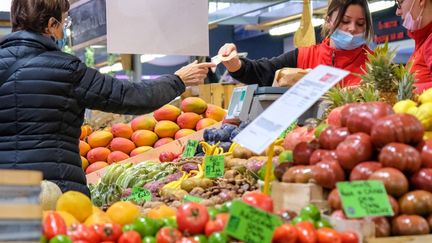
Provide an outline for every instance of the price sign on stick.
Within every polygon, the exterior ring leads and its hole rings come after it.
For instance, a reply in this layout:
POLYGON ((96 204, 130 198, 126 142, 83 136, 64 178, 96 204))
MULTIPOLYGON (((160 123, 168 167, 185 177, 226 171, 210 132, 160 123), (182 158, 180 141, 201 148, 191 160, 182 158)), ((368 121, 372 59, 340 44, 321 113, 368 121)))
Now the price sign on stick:
POLYGON ((342 203, 344 211, 348 218, 358 218, 368 216, 393 216, 394 212, 393 211, 386 192, 384 185, 382 181, 374 180, 364 181, 342 182, 337 183, 337 187, 342 203))
POLYGON ((320 65, 306 75, 301 79, 278 99, 250 124, 235 137, 234 141, 258 154, 261 154, 286 128, 296 120, 316 102, 328 90, 350 73, 344 70, 322 65, 320 65))
POLYGON ((205 163, 204 170, 206 179, 207 178, 216 178, 223 177, 224 175, 224 166, 225 156, 223 155, 214 155, 212 156, 207 156, 206 155, 204 165, 205 163))
POLYGON ((152 199, 152 193, 147 189, 142 188, 138 187, 134 187, 133 189, 132 187, 132 192, 130 196, 125 199, 127 201, 132 201, 140 204, 146 202, 150 202, 152 199))
POLYGON ((193 157, 195 155, 197 147, 198 147, 199 142, 195 140, 188 140, 188 141, 182 154, 182 157, 187 158, 193 157))

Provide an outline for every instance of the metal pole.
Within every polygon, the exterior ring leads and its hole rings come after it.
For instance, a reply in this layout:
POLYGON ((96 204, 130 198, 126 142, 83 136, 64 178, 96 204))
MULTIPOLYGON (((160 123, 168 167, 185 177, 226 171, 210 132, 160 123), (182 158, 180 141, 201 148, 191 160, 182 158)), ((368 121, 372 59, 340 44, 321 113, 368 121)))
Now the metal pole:
POLYGON ((142 73, 141 55, 137 54, 133 54, 133 81, 135 82, 139 82, 141 81, 142 73))

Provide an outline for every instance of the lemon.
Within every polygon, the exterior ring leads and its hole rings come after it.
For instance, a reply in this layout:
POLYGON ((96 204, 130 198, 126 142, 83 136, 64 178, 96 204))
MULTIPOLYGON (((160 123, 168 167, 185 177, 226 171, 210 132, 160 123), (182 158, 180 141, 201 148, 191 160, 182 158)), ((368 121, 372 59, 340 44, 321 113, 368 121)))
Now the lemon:
POLYGON ((92 214, 92 204, 89 198, 84 194, 80 192, 74 191, 69 191, 60 196, 57 202, 56 209, 58 211, 64 211, 69 213, 76 218, 79 222, 84 222, 86 218, 92 214))
POLYGON ((418 99, 420 103, 424 104, 425 103, 431 103, 432 101, 432 88, 429 89, 425 91, 420 95, 418 99))
POLYGON ((393 111, 394 109, 395 113, 407 113, 407 112, 410 108, 415 107, 417 106, 416 102, 415 102, 411 100, 404 100, 397 102, 393 107, 393 111))
POLYGON ((122 225, 129 224, 133 222, 139 215, 140 211, 139 207, 132 203, 127 201, 120 201, 115 203, 110 207, 109 207, 106 213, 113 222, 122 225))

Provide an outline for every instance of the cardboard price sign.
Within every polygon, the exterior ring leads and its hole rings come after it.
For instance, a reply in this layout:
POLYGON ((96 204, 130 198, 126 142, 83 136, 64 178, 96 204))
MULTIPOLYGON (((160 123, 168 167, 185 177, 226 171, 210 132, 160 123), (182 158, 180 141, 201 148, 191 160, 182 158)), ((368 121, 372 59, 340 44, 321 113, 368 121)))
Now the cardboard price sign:
POLYGON ((230 213, 230 217, 228 222, 225 228, 225 232, 236 239, 241 240, 245 242, 252 243, 269 243, 272 241, 274 230, 282 224, 282 220, 277 216, 251 206, 247 204, 240 201, 233 201, 232 207, 230 213))
POLYGON ((223 155, 214 155, 212 156, 207 156, 206 155, 204 165, 205 163, 204 171, 206 179, 207 178, 216 178, 223 177, 224 175, 224 169, 225 165, 224 160, 225 162, 225 156, 223 155))
POLYGON ((198 146, 199 142, 195 140, 188 140, 188 141, 182 154, 182 157, 187 158, 194 157, 196 150, 198 146))
POLYGON ((147 189, 142 188, 138 187, 134 187, 130 196, 125 199, 125 201, 132 201, 138 203, 148 202, 151 201, 152 197, 152 193, 147 189))
POLYGON ((368 216, 393 216, 394 214, 385 189, 383 182, 374 180, 364 181, 342 182, 337 183, 337 188, 339 192, 341 199, 344 211, 348 218, 358 218, 368 216))

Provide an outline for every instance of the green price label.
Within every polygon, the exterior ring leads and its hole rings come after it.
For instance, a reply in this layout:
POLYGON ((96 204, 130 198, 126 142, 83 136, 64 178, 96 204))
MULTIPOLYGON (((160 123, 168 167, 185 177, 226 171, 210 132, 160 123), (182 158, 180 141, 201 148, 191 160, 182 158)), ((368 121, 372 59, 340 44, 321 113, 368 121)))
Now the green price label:
POLYGON ((138 187, 134 187, 130 196, 125 199, 125 201, 132 201, 137 203, 140 204, 142 203, 151 201, 152 197, 152 193, 147 189, 142 188, 138 187))
POLYGON ((187 158, 194 157, 196 150, 198 146, 199 142, 195 140, 188 140, 188 141, 182 154, 182 157, 187 158))
POLYGON ((224 175, 224 169, 225 165, 224 160, 225 162, 225 156, 223 155, 214 155, 212 156, 206 156, 205 159, 205 166, 204 170, 206 179, 207 178, 216 178, 223 177, 224 175))
POLYGON ((185 203, 186 202, 193 202, 200 203, 204 200, 202 198, 190 195, 185 195, 183 199, 185 203))
POLYGON ((229 220, 225 228, 225 232, 236 239, 246 242, 251 243, 268 243, 272 242, 274 230, 278 227, 283 223, 281 219, 277 216, 251 206, 247 204, 240 201, 233 201, 231 210, 229 220))
POLYGON ((373 180, 364 181, 342 182, 337 183, 337 188, 339 192, 341 199, 344 211, 348 218, 358 218, 368 216, 393 216, 394 214, 385 189, 384 185, 382 181, 373 180))

